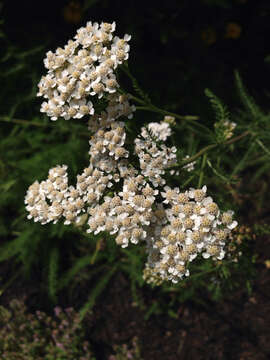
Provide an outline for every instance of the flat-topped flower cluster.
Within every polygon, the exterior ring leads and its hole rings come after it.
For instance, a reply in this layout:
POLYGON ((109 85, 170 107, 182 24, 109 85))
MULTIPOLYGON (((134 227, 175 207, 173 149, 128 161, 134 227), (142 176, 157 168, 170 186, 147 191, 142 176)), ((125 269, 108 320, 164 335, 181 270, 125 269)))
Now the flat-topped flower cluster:
MULTIPOLYGON (((167 144, 172 132, 169 122, 151 123, 141 129, 141 133, 134 140, 133 149, 129 145, 129 150, 125 147, 127 135, 125 127, 125 118, 131 119, 136 108, 129 103, 130 97, 104 87, 103 92, 110 93, 105 96, 107 103, 106 109, 99 114, 95 113, 88 122, 89 129, 93 134, 89 142, 89 164, 77 178, 76 186, 68 185, 67 165, 57 166, 49 170, 48 178, 40 183, 36 181, 29 187, 25 199, 26 208, 29 213, 28 218, 42 224, 55 223, 63 218, 65 224, 84 224, 87 232, 96 235, 104 231, 113 236, 117 244, 124 248, 131 244, 145 244, 148 255, 144 276, 146 281, 155 283, 166 280, 176 283, 185 276, 189 275, 188 264, 200 254, 205 258, 221 259, 225 256, 224 247, 228 236, 237 223, 233 218, 233 212, 229 211, 222 214, 213 199, 207 195, 206 185, 199 189, 192 189, 181 191, 178 187, 170 188, 167 183, 167 174, 171 173, 170 167, 177 165, 176 148, 167 144), (130 155, 137 157, 133 164, 129 161, 130 155)), ((71 56, 68 51, 57 50, 56 55, 48 55, 44 65, 49 69, 48 77, 53 76, 55 81, 64 77, 56 71, 67 72, 75 58, 81 56, 80 61, 89 57, 102 64, 108 60, 113 61, 113 68, 126 59, 129 48, 127 44, 128 36, 121 40, 111 37, 116 24, 94 24, 88 23, 86 27, 79 29, 75 38, 76 46, 70 43, 75 48, 71 56), (57 58, 62 55, 65 61, 58 67, 57 58), (88 54, 74 51, 80 45, 88 54), (112 41, 110 49, 102 45, 112 41), (99 45, 103 49, 98 56, 97 49, 99 45)), ((74 93, 65 99, 60 115, 65 117, 66 106, 73 106, 76 102, 76 93, 87 69, 88 73, 99 70, 101 65, 96 66, 91 62, 81 68, 81 74, 76 80, 74 93)), ((56 100, 64 94, 64 87, 54 91, 54 85, 41 94, 47 94, 50 102, 56 100)), ((87 95, 101 95, 91 91, 92 81, 88 76, 87 95)), ((87 103, 84 96, 84 105, 90 109, 82 115, 93 113, 91 104, 87 103)), ((67 77, 72 83, 73 76, 70 71, 67 77)), ((77 113, 73 117, 79 117, 80 107, 76 107, 77 113)), ((98 74, 100 85, 105 78, 98 74)), ((106 76, 113 77, 113 73, 109 71, 106 76)), ((48 115, 56 115, 50 109, 48 115)))
POLYGON ((163 199, 162 203, 157 204, 158 208, 154 214, 156 218, 153 222, 152 228, 147 239, 147 250, 149 254, 147 268, 152 269, 152 273, 155 273, 164 280, 170 280, 175 283, 184 276, 189 276, 189 271, 187 268, 188 263, 192 261, 201 253, 203 258, 207 258, 212 257, 217 260, 222 260, 225 254, 224 247, 226 243, 225 241, 231 230, 237 226, 237 222, 233 220, 233 212, 229 211, 222 214, 219 209, 218 205, 214 202, 212 198, 206 195, 206 185, 201 189, 190 189, 182 192, 177 188, 172 189, 166 185, 163 191, 160 192, 163 199))
POLYGON ((115 30, 115 23, 100 23, 102 24, 88 22, 85 27, 80 28, 74 38, 74 40, 70 40, 63 48, 58 48, 54 54, 52 51, 47 52, 47 56, 43 62, 48 71, 47 75, 42 77, 39 83, 39 89, 38 96, 42 96, 47 100, 42 103, 41 111, 46 113, 53 120, 57 120, 58 117, 64 117, 67 121, 71 118, 79 119, 86 115, 93 115, 95 110, 90 99, 96 95, 100 98, 105 94, 115 93, 119 86, 114 72, 118 65, 129 58, 129 47, 128 42, 132 36, 126 35, 122 39, 112 34, 115 30))

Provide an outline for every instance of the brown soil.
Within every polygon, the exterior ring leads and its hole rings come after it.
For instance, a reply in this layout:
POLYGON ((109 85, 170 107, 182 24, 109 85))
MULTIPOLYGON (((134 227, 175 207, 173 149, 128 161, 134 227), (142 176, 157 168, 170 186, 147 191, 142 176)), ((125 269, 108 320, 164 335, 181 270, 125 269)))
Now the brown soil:
POLYGON ((254 294, 249 298, 241 291, 220 303, 213 303, 208 300, 209 308, 205 309, 195 307, 190 304, 179 305, 178 319, 173 319, 166 316, 152 316, 148 321, 144 321, 144 313, 133 305, 132 297, 129 291, 129 282, 121 275, 115 276, 100 302, 94 309, 94 314, 89 331, 93 340, 99 345, 100 359, 106 359, 110 343, 128 343, 135 334, 140 339, 143 359, 155 360, 160 358, 168 360, 230 359, 249 360, 257 359, 262 360, 270 358, 270 305, 267 291, 270 287, 269 269, 261 269, 259 277, 256 282, 254 294))
MULTIPOLYGON (((93 310, 93 314, 86 317, 87 329, 87 337, 91 340, 97 359, 105 360, 113 352, 111 344, 118 344, 129 343, 134 336, 138 336, 143 360, 153 360, 161 358, 165 360, 201 360, 237 359, 242 360, 265 360, 270 358, 270 304, 269 300, 270 278, 269 270, 262 264, 265 256, 261 253, 258 266, 258 274, 251 297, 247 297, 245 290, 239 290, 219 303, 215 303, 208 299, 204 299, 209 305, 205 308, 191 303, 179 304, 178 315, 177 319, 162 315, 152 315, 148 320, 144 320, 145 312, 134 304, 128 279, 120 273, 115 275, 111 280, 109 285, 100 297, 93 310)), ((1 304, 6 305, 11 298, 20 297, 25 293, 28 298, 28 305, 30 310, 39 309, 40 298, 37 286, 32 283, 22 283, 17 279, 10 288, 5 291, 1 298, 1 304)), ((146 303, 154 301, 152 289, 145 289, 140 295, 146 303)), ((68 304, 60 304, 64 307, 68 304)))

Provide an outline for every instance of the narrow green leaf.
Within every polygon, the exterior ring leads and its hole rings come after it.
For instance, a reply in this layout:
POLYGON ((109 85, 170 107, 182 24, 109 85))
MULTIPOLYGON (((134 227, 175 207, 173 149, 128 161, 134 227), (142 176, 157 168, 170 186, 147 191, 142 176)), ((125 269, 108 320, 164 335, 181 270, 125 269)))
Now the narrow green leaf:
POLYGON ((252 114, 253 118, 253 120, 257 120, 259 118, 258 117, 263 115, 260 109, 255 102, 254 98, 248 94, 248 93, 243 84, 242 80, 238 71, 235 71, 235 78, 236 84, 239 94, 241 100, 246 109, 252 114))
POLYGON ((209 99, 215 114, 216 120, 217 121, 224 121, 229 120, 230 116, 229 112, 227 108, 222 102, 213 92, 208 89, 205 89, 205 94, 209 99))
POLYGON ((3 191, 9 191, 13 185, 15 185, 17 181, 16 179, 12 179, 0 185, 0 189, 3 191))
POLYGON ((49 259, 49 263, 48 282, 48 290, 49 296, 53 303, 57 303, 57 279, 59 263, 59 249, 57 248, 53 248, 50 255, 49 259))
POLYGON ((211 168, 215 175, 217 175, 220 179, 226 183, 231 183, 232 181, 224 175, 219 172, 215 169, 210 161, 211 160, 207 160, 207 163, 210 168, 211 168))
POLYGON ((238 173, 245 167, 246 161, 251 153, 252 153, 253 149, 254 149, 255 143, 252 143, 250 147, 248 147, 248 148, 241 160, 240 160, 234 168, 230 176, 230 179, 235 175, 238 173))
POLYGON ((91 310, 95 304, 97 298, 102 292, 105 288, 110 279, 113 275, 117 269, 117 265, 115 265, 111 270, 100 279, 99 279, 97 284, 95 288, 91 291, 90 295, 87 301, 80 310, 79 312, 81 321, 82 321, 87 313, 87 312, 91 310))
MULTIPOLYGON (((90 263, 92 256, 88 255, 77 260, 73 266, 68 270, 58 282, 58 288, 57 286, 58 291, 67 286, 77 273, 87 266, 90 266, 90 263)), ((91 271, 90 273, 89 271, 89 277, 101 271, 104 267, 105 266, 99 266, 91 271)))

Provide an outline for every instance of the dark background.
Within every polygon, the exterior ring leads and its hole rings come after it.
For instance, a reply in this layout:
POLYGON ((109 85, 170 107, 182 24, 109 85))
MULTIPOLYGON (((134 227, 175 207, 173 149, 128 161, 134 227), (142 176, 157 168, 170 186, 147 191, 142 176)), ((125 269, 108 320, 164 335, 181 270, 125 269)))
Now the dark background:
MULTIPOLYGON (((125 32, 132 35, 129 64, 133 73, 139 80, 145 90, 150 92, 155 102, 173 110, 189 113, 202 113, 206 102, 202 92, 207 86, 231 104, 234 103, 233 69, 239 70, 247 86, 255 97, 260 97, 259 103, 268 104, 268 98, 266 94, 269 81, 269 64, 265 60, 270 53, 269 38, 270 2, 266 0, 257 1, 251 0, 179 0, 161 1, 103 0, 69 1, 10 1, 5 2, 2 11, 5 20, 4 29, 10 41, 24 49, 30 48, 36 45, 44 44, 47 50, 62 46, 74 35, 77 28, 85 25, 87 21, 117 21, 116 35, 122 36, 125 32)), ((39 69, 42 73, 42 63, 39 69)))

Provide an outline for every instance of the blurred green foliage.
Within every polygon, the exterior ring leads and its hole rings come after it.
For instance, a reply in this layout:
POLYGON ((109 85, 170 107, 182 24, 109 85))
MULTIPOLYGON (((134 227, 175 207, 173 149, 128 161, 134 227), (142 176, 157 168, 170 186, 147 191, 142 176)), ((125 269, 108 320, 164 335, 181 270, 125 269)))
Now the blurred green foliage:
POLYGON ((9 304, 9 308, 0 307, 0 354, 2 359, 11 360, 17 359, 30 360, 72 360, 76 359, 81 360, 95 360, 88 341, 85 340, 85 330, 80 322, 79 314, 75 312, 73 308, 68 308, 63 310, 59 307, 54 308, 54 315, 50 316, 45 313, 38 310, 33 314, 27 313, 27 308, 24 302, 25 299, 12 299, 9 304))

